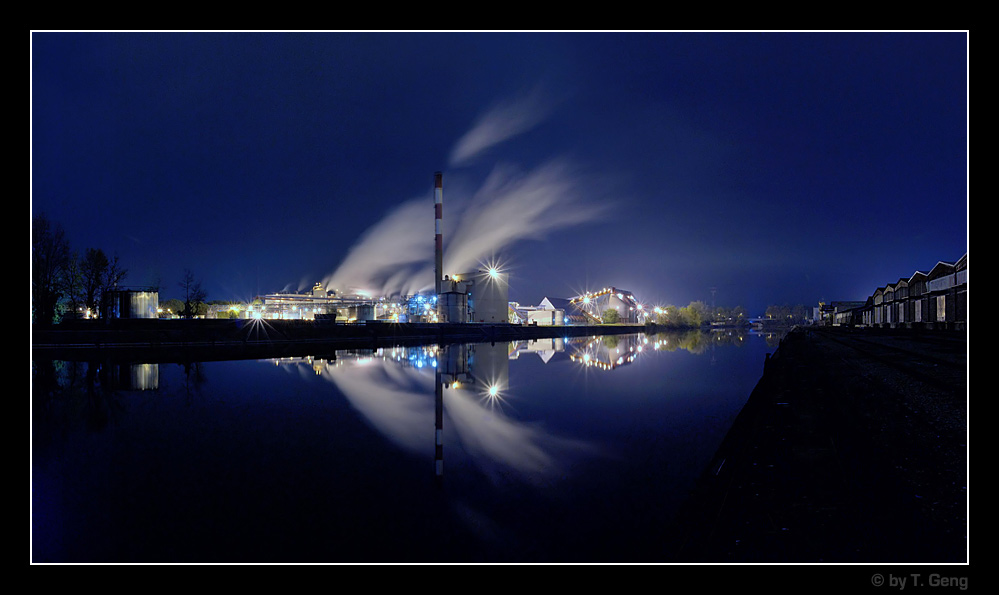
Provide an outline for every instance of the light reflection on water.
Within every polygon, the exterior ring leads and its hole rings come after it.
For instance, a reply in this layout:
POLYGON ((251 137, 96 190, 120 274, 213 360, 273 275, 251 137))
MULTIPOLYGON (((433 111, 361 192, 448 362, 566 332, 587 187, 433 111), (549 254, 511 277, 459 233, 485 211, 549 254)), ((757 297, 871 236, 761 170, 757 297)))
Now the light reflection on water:
POLYGON ((33 396, 33 561, 217 561, 230 562, 669 561, 672 516, 719 444, 761 374, 764 357, 774 346, 761 336, 736 333, 605 336, 521 342, 336 351, 335 357, 171 364, 108 364, 35 361, 33 396))

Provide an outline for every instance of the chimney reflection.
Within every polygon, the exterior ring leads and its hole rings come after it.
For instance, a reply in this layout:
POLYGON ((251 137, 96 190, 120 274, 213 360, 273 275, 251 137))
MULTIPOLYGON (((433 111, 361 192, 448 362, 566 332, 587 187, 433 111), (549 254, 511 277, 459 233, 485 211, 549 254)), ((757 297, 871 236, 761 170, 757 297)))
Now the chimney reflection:
POLYGON ((465 344, 445 345, 440 347, 438 364, 435 377, 435 475, 439 480, 443 475, 443 408, 444 387, 456 391, 464 391, 484 395, 491 403, 500 398, 500 392, 509 385, 509 364, 511 343, 504 342, 499 344, 465 344))
POLYGON ((398 446, 415 453, 427 453, 428 437, 427 425, 431 414, 434 420, 434 477, 442 480, 445 440, 460 446, 460 456, 468 457, 487 473, 502 473, 500 469, 515 470, 523 480, 536 481, 558 471, 563 460, 597 452, 590 445, 551 435, 536 423, 517 419, 504 412, 498 405, 515 396, 510 393, 510 361, 526 354, 535 354, 546 362, 569 358, 566 349, 570 343, 580 350, 587 340, 559 339, 531 341, 338 350, 333 358, 293 358, 274 361, 279 365, 307 365, 322 378, 334 383, 352 407, 373 427, 398 446), (434 394, 432 414, 428 396, 434 394))

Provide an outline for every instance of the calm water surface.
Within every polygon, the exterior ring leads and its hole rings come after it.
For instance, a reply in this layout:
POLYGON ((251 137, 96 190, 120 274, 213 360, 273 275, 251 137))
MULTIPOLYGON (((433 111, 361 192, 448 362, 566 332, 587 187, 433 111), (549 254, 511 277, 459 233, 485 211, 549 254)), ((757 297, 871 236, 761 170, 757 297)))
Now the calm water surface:
POLYGON ((33 360, 32 453, 32 561, 44 562, 666 562, 675 544, 674 516, 762 374, 764 358, 777 342, 755 334, 697 333, 682 335, 638 335, 336 352, 336 357, 131 365, 33 360))

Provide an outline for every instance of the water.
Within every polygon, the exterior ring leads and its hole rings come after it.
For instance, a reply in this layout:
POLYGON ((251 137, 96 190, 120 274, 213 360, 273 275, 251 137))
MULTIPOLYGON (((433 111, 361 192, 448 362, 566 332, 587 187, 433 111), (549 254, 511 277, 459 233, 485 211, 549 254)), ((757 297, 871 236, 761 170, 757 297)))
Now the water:
POLYGON ((128 364, 33 360, 32 449, 32 561, 47 562, 667 562, 676 542, 675 515, 753 389, 775 342, 755 334, 697 333, 682 335, 633 336, 336 352, 335 358, 128 364))

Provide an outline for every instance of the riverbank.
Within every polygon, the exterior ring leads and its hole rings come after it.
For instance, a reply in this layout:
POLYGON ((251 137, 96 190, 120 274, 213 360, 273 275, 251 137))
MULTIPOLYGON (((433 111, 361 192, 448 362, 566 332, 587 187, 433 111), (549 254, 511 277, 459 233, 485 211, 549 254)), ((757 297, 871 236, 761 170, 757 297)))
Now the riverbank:
POLYGON ((968 561, 967 339, 964 333, 806 328, 791 331, 765 364, 763 375, 691 497, 678 531, 683 539, 671 559, 688 562, 749 563, 960 563, 968 561))
POLYGON ((162 360, 209 360, 301 356, 331 353, 335 350, 439 343, 511 341, 594 335, 624 334, 665 330, 651 325, 529 326, 506 324, 432 324, 371 321, 366 323, 346 324, 325 320, 150 320, 76 321, 44 329, 32 329, 32 351, 53 358, 91 356, 119 358, 152 357, 162 360))

